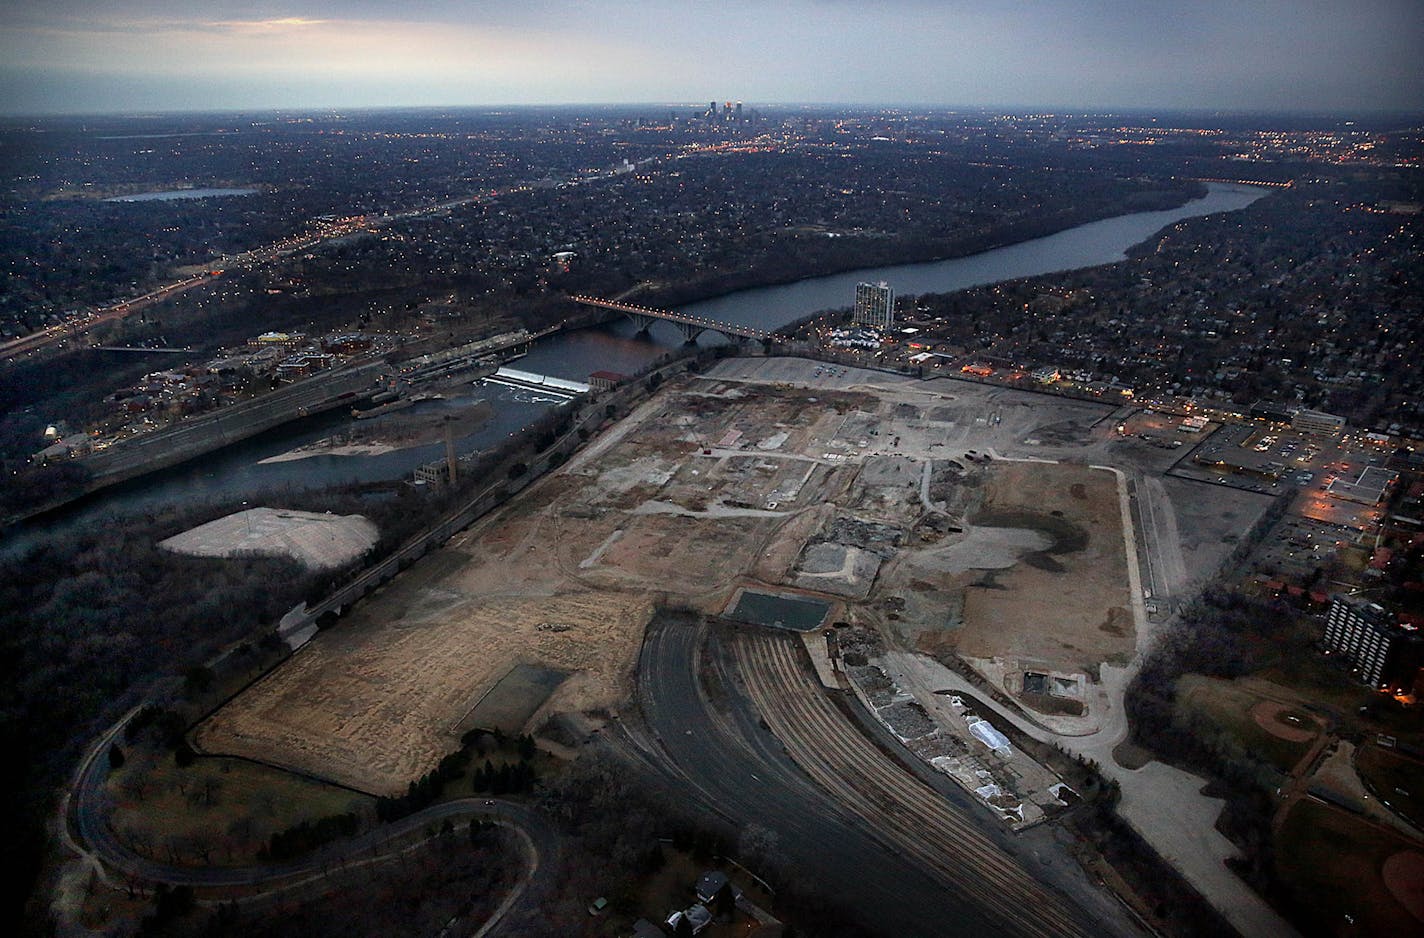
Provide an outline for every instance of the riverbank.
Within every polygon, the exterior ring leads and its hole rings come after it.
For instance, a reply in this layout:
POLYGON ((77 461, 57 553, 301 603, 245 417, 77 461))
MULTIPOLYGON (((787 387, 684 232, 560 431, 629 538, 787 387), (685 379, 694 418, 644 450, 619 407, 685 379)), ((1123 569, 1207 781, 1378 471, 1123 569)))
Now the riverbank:
MULTIPOLYGON (((857 280, 889 280, 901 295, 957 291, 966 287, 1120 261, 1130 247, 1184 218, 1239 209, 1270 191, 1211 183, 1206 196, 1169 211, 1144 212, 1103 219, 1048 236, 952 260, 856 269, 839 274, 799 279, 789 284, 739 291, 678 309, 681 313, 773 331, 816 311, 848 306, 857 280)), ((263 464, 264 460, 333 434, 340 424, 327 424, 323 432, 284 443, 272 432, 239 450, 227 446, 213 464, 190 459, 188 471, 162 474, 141 490, 127 488, 120 499, 92 499, 80 510, 91 516, 113 504, 135 507, 192 497, 195 489, 207 494, 246 494, 279 485, 318 487, 352 481, 371 482, 406 475, 417 465, 395 452, 263 464), (282 474, 276 470, 297 465, 308 471, 282 474)), ((631 374, 682 345, 682 337, 673 326, 658 323, 646 335, 616 314, 599 328, 579 328, 604 317, 572 313, 551 336, 533 345, 523 363, 525 370, 585 382, 591 372, 602 370, 631 374)), ((457 446, 487 448, 544 412, 545 405, 497 394, 490 398, 496 417, 480 439, 457 440, 457 446)), ((718 337, 704 335, 703 343, 718 342, 718 337)), ((438 458, 432 451, 420 461, 438 458)))
MULTIPOLYGON (((884 267, 899 267, 959 260, 1058 234, 1087 224, 1127 215, 1179 209, 1210 194, 1209 185, 1192 179, 1180 190, 1162 190, 1160 194, 1170 197, 1133 205, 1131 197, 1105 211, 1070 210, 1050 216, 1023 220, 981 234, 947 241, 921 242, 888 241, 878 250, 867 251, 864 244, 854 258, 812 264, 780 273, 750 268, 673 286, 658 284, 639 292, 638 303, 656 307, 686 306, 721 300, 741 292, 781 287, 884 267)), ((1150 196, 1160 193, 1137 193, 1150 196)))

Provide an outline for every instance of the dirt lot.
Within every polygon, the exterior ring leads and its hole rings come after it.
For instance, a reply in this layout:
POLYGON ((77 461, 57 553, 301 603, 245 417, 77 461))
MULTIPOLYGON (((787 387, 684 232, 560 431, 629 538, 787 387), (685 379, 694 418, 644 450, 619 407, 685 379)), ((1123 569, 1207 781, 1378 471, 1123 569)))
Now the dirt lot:
MULTIPOLYGON (((615 708, 626 698, 642 632, 655 604, 669 599, 719 613, 740 587, 798 588, 862 606, 873 619, 934 632, 964 655, 998 659, 1018 681, 1027 666, 1046 671, 1047 688, 1073 696, 1100 661, 1120 659, 1134 648, 1115 476, 1079 465, 984 461, 967 456, 986 439, 1005 441, 1031 434, 1035 447, 1078 447, 1105 408, 1020 395, 960 399, 958 385, 935 390, 904 382, 812 388, 738 377, 741 362, 711 374, 677 381, 524 495, 415 565, 199 728, 195 738, 206 751, 248 756, 374 793, 397 793, 455 747, 473 706, 511 668, 526 663, 570 674, 528 723, 534 728, 550 713, 615 708)), ((810 370, 808 362, 776 365, 810 370)))
POLYGON ((921 649, 933 654, 954 653, 971 660, 1006 689, 1023 697, 1025 672, 1050 675, 1045 688, 1025 701, 1041 711, 1071 713, 1078 710, 1071 675, 1096 679, 1100 662, 1122 663, 1134 650, 1135 630, 1129 606, 1125 550, 1116 478, 1110 473, 1077 465, 998 461, 987 471, 980 506, 971 513, 972 523, 963 536, 946 539, 944 546, 927 550, 907 561, 900 572, 908 591, 906 620, 927 622, 923 614, 936 607, 948 611, 942 626, 920 629, 913 637, 921 649))
POLYGON ((701 381, 658 397, 633 415, 619 444, 593 448, 514 502, 418 563, 198 728, 195 741, 204 751, 249 757, 378 794, 397 793, 454 748, 476 702, 517 664, 539 665, 571 674, 529 723, 537 725, 547 713, 615 708, 626 698, 644 626, 656 602, 667 596, 718 610, 767 552, 793 562, 804 538, 797 515, 818 515, 827 483, 840 469, 803 455, 824 447, 811 439, 818 424, 826 437, 860 395, 829 395, 816 400, 774 389, 727 398, 709 398, 701 381), (794 545, 766 552, 781 528, 789 525, 794 545), (735 447, 711 449, 704 441, 728 439, 734 429, 742 436, 735 447))
POLYGON ((433 583, 405 577, 359 609, 352 619, 310 643, 289 661, 200 726, 196 739, 202 750, 249 757, 325 778, 373 794, 395 794, 458 746, 460 725, 481 696, 515 664, 524 659, 579 673, 555 694, 577 709, 607 706, 619 700, 635 660, 638 638, 653 608, 645 596, 583 592, 547 597, 480 596, 464 591, 459 570, 433 583))

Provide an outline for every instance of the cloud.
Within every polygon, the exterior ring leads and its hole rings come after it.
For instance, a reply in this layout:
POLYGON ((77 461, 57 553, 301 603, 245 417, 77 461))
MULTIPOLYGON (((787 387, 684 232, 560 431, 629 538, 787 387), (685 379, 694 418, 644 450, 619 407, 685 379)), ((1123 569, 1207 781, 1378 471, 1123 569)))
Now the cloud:
POLYGON ((213 21, 202 24, 211 27, 229 29, 252 30, 272 30, 296 27, 296 28, 322 25, 332 22, 331 20, 296 17, 286 17, 261 20, 233 20, 213 21))
MULTIPOLYGON (((1022 0, 1010 5, 968 0, 779 0, 421 0, 184 0, 0 0, 0 63, 13 74, 54 75, 121 75, 146 92, 167 85, 187 103, 196 87, 241 82, 263 103, 279 85, 289 106, 319 100, 307 91, 330 83, 322 102, 348 94, 352 105, 405 98, 408 104, 690 100, 712 96, 759 100, 1009 106, 1013 105, 1251 107, 1424 107, 1424 83, 1416 63, 1424 6, 1419 0, 1360 0, 1343 16, 1335 0, 1204 0, 1195 4, 1154 0, 1022 0)), ((96 78, 94 109, 113 109, 96 78)))

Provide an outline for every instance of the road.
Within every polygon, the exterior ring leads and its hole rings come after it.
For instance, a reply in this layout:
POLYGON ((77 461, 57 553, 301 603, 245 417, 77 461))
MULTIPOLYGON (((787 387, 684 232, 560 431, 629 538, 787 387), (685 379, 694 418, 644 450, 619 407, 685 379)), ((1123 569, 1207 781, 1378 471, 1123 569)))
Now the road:
POLYGON ((168 864, 135 853, 118 839, 108 822, 108 806, 103 784, 108 773, 107 751, 139 708, 135 708, 89 748, 61 805, 62 832, 68 846, 108 884, 129 883, 183 885, 198 888, 241 888, 253 891, 259 899, 349 871, 383 862, 424 845, 424 838, 413 844, 401 844, 402 839, 448 820, 484 818, 511 830, 523 848, 527 872, 476 935, 521 934, 520 920, 534 914, 553 884, 560 837, 552 822, 525 805, 504 800, 465 798, 442 802, 393 823, 381 825, 352 838, 334 843, 291 862, 235 867, 202 867, 168 864))
POLYGON ((703 627, 659 621, 650 627, 639 666, 637 695, 646 726, 621 723, 627 749, 664 784, 736 826, 757 823, 777 833, 779 865, 795 869, 821 893, 856 911, 872 931, 907 936, 929 936, 1137 934, 1122 921, 1091 921, 1064 896, 1043 885, 1045 869, 1028 870, 975 825, 997 823, 962 812, 881 753, 805 674, 803 663, 782 657, 778 667, 766 671, 759 645, 745 652, 736 639, 724 640, 703 627), (796 673, 804 683, 793 696, 803 709, 787 710, 784 684, 796 673), (703 667, 717 704, 710 702, 698 672, 704 640, 710 647, 703 667), (813 714, 816 722, 799 733, 796 728, 813 714), (840 775, 855 764, 853 782, 840 775), (816 752, 826 752, 825 763, 816 763, 816 752), (750 696, 738 690, 744 676, 750 696))
POLYGON ((118 320, 206 282, 211 279, 211 275, 200 275, 183 279, 160 287, 140 296, 97 310, 91 315, 55 325, 0 344, 0 360, 13 358, 88 331, 98 325, 118 320))

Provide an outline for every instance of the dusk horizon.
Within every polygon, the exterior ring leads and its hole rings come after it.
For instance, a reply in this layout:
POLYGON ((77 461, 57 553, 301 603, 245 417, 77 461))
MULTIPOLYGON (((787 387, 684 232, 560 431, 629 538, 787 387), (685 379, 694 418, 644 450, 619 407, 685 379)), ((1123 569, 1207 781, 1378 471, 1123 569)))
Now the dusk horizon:
POLYGON ((478 4, 448 0, 409 9, 377 0, 345 4, 326 0, 236 8, 217 0, 201 0, 176 15, 152 0, 63 0, 40 9, 5 3, 0 114, 19 115, 381 107, 469 107, 690 100, 734 89, 743 101, 830 102, 854 105, 1125 110, 1200 109, 1235 111, 1408 112, 1424 108, 1424 78, 1416 67, 1424 9, 1402 0, 1370 0, 1342 18, 1327 4, 1267 0, 1194 6, 1103 0, 1071 14, 1044 2, 987 10, 965 3, 897 2, 871 10, 832 0, 798 0, 768 9, 747 2, 691 7, 668 3, 478 4))

